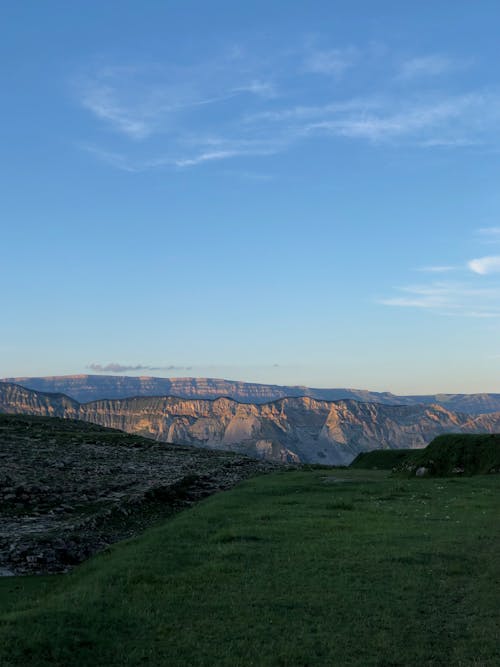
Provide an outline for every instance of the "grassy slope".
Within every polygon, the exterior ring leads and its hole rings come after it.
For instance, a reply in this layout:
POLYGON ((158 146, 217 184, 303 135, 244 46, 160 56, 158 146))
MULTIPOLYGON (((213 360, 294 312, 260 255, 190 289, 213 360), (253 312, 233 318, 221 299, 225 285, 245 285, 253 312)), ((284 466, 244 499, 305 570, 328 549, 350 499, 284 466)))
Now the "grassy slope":
POLYGON ((414 452, 410 449, 382 449, 359 453, 351 463, 350 468, 360 469, 385 470, 391 470, 414 452))
POLYGON ((405 460, 401 464, 403 469, 406 465, 411 465, 414 469, 420 466, 428 467, 431 474, 438 475, 450 475, 458 468, 467 475, 480 474, 488 474, 491 470, 500 471, 500 434, 446 434, 436 438, 424 449, 415 451, 405 460))
POLYGON ((388 479, 385 472, 316 470, 276 474, 252 479, 232 491, 214 496, 133 540, 115 546, 67 575, 51 579, 0 579, 0 600, 6 604, 0 615, 0 664, 4 667, 168 665, 172 667, 270 667, 442 665, 490 667, 500 665, 500 649, 496 640, 499 621, 500 541, 497 522, 500 511, 499 476, 452 479, 388 479), (17 603, 12 599, 19 585, 17 603))

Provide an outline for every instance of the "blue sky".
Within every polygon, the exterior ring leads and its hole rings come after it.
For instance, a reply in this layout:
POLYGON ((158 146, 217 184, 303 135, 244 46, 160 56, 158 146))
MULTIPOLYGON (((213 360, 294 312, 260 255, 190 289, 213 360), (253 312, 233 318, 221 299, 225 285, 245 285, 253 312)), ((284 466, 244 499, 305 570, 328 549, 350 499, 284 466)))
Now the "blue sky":
POLYGON ((170 376, 210 376, 276 383, 359 387, 408 393, 500 391, 500 173, 499 4, 487 1, 385 2, 152 2, 46 2, 15 3, 2 7, 1 35, 2 121, 0 273, 3 284, 0 376, 106 372, 170 376))

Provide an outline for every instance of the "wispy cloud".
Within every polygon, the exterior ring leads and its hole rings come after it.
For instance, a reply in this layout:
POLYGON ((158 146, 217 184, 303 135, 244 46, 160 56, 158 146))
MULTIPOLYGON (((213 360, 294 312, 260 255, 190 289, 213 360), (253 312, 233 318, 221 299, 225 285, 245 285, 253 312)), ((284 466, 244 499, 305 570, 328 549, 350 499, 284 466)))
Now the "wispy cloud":
MULTIPOLYGON (((420 143, 424 138, 443 141, 443 133, 447 133, 453 128, 467 122, 468 114, 482 103, 474 94, 433 100, 425 102, 411 99, 385 99, 376 111, 367 111, 367 104, 356 110, 351 110, 345 114, 337 114, 333 117, 309 124, 306 128, 309 132, 319 132, 375 142, 392 141, 396 139, 409 140, 420 143)), ((445 134, 446 140, 452 139, 445 134)))
POLYGON ((231 58, 186 66, 161 66, 157 65, 122 67, 102 67, 75 79, 73 86, 74 93, 82 107, 104 122, 116 132, 136 141, 144 140, 154 134, 178 132, 181 118, 185 114, 195 113, 197 109, 223 103, 241 95, 253 95, 259 98, 271 98, 277 94, 271 81, 252 77, 245 67, 238 67, 231 58))
POLYGON ((381 80, 378 93, 356 96, 354 66, 370 67, 366 52, 356 47, 316 49, 308 45, 267 59, 248 56, 243 47, 196 64, 183 65, 101 66, 74 79, 74 91, 79 104, 99 122, 99 141, 81 141, 85 150, 111 166, 130 172, 166 167, 183 169, 243 157, 272 155, 318 136, 333 141, 338 138, 368 142, 373 145, 402 144, 429 150, 440 148, 457 150, 480 145, 486 148, 496 141, 496 129, 500 120, 500 92, 478 90, 453 94, 421 91, 418 78, 425 74, 443 74, 457 63, 442 55, 410 58, 401 65, 401 74, 411 85, 401 94, 401 86, 395 84, 391 54, 382 54, 378 61, 378 68, 385 57, 386 80, 381 80), (335 87, 318 85, 318 74, 336 78, 335 87), (342 75, 351 67, 354 73, 343 93, 342 75), (105 129, 112 130, 103 146, 105 129))
POLYGON ((312 121, 342 114, 357 113, 367 114, 382 110, 387 107, 387 100, 375 97, 365 98, 358 97, 345 100, 339 100, 316 105, 299 105, 285 108, 259 112, 254 114, 246 115, 243 119, 246 124, 256 123, 261 124, 268 122, 273 123, 289 122, 296 123, 304 122, 305 123, 312 121))
POLYGON ((265 127, 269 132, 284 129, 298 141, 314 135, 327 135, 331 137, 341 137, 378 143, 399 141, 409 143, 417 147, 432 147, 443 146, 459 148, 474 145, 485 140, 485 135, 490 132, 500 118, 500 94, 469 93, 464 95, 442 96, 410 96, 381 95, 364 98, 356 98, 328 102, 323 105, 305 106, 300 105, 249 115, 245 119, 247 125, 253 123, 262 131, 265 127))
POLYGON ((448 149, 464 148, 476 146, 480 146, 483 142, 479 140, 456 137, 436 137, 434 138, 424 140, 418 143, 419 146, 423 148, 450 148, 448 149))
POLYGON ((125 155, 117 152, 106 150, 94 145, 88 144, 79 144, 80 149, 92 155, 101 161, 120 170, 132 173, 135 173, 142 170, 138 165, 133 163, 131 159, 125 155))
POLYGON ((192 366, 178 366, 174 365, 160 366, 151 366, 139 364, 131 365, 116 363, 112 362, 107 364, 90 363, 86 368, 95 372, 104 373, 121 373, 135 371, 188 371, 192 370, 192 366))
POLYGON ((177 167, 188 167, 197 165, 206 162, 221 160, 241 156, 261 156, 274 154, 283 148, 282 143, 273 139, 265 140, 261 140, 222 138, 213 137, 209 139, 199 138, 198 143, 205 148, 187 157, 176 158, 174 162, 177 167))
MULTIPOLYGON (((500 273, 500 255, 473 258, 462 265, 435 265, 420 267, 419 272, 445 276, 452 271, 459 271, 461 280, 433 280, 427 283, 412 284, 395 288, 396 295, 377 300, 385 306, 419 309, 435 312, 442 315, 452 315, 465 317, 484 318, 500 317, 500 283, 489 275, 500 273), (471 277, 472 272, 476 277, 471 277)), ((493 230, 494 234, 497 228, 487 228, 487 235, 493 230)))
POLYGON ((468 266, 471 271, 477 274, 484 275, 495 273, 500 273, 500 256, 498 255, 496 256, 489 256, 473 259, 468 262, 468 266))
POLYGON ((241 153, 235 150, 221 150, 217 151, 204 152, 190 158, 181 158, 175 161, 176 166, 181 167, 185 167, 197 165, 206 162, 231 158, 241 153))
POLYGON ((421 272, 432 273, 447 273, 456 270, 457 268, 456 266, 446 265, 439 265, 435 266, 424 266, 416 269, 421 272))
POLYGON ((480 228, 477 232, 483 243, 490 244, 495 244, 500 243, 500 227, 483 227, 485 228, 480 228))
POLYGON ((244 92, 249 93, 261 96, 267 98, 274 98, 277 94, 275 86, 272 82, 268 81, 258 80, 254 80, 249 83, 240 85, 233 90, 237 93, 244 92))
POLYGON ((82 106, 91 112, 98 118, 106 121, 116 130, 134 139, 142 139, 150 135, 153 130, 154 114, 146 106, 140 109, 119 100, 117 92, 112 86, 90 81, 82 90, 81 101, 82 106))
POLYGON ((449 58, 445 56, 437 54, 423 56, 410 58, 406 60, 402 63, 398 74, 398 78, 408 81, 414 79, 422 77, 437 76, 449 72, 456 64, 449 58))
POLYGON ((315 50, 305 58, 303 69, 307 72, 337 77, 343 75, 346 70, 353 66, 359 54, 357 49, 351 47, 344 49, 315 50))
POLYGON ((478 318, 500 317, 500 287, 492 286, 477 288, 466 282, 436 282, 426 285, 413 285, 396 288, 403 295, 382 299, 378 302, 386 306, 422 309, 436 312, 442 315, 449 315, 478 318))

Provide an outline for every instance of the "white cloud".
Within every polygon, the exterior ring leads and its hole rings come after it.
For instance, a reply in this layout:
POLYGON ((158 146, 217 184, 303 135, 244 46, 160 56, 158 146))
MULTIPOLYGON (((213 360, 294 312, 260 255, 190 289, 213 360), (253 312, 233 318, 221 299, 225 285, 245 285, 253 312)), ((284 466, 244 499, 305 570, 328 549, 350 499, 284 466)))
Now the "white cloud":
POLYGON ((500 272, 500 256, 488 256, 480 258, 473 259, 469 261, 467 265, 471 271, 477 274, 484 275, 500 272))

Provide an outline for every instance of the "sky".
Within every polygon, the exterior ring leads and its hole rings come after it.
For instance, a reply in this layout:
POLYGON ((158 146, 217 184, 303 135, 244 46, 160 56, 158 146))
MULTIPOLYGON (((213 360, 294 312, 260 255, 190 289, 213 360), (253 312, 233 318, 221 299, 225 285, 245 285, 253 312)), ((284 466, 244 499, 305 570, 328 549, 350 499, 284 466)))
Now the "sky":
POLYGON ((208 376, 280 384, 362 388, 407 393, 500 391, 500 95, 499 54, 500 5, 496 0, 372 1, 167 1, 31 1, 3 4, 0 10, 1 143, 0 176, 0 276, 3 289, 0 335, 0 373, 1 377, 93 373, 171 376, 208 376))

